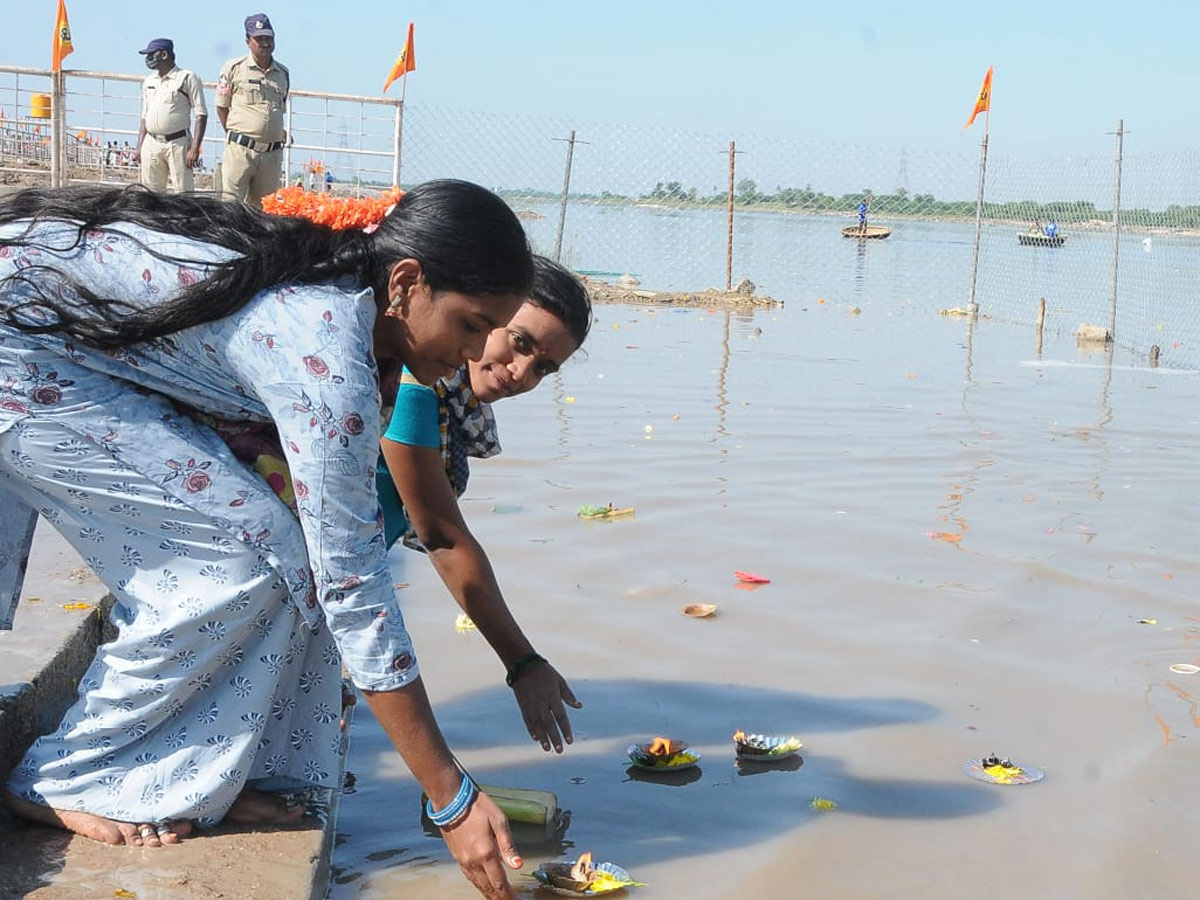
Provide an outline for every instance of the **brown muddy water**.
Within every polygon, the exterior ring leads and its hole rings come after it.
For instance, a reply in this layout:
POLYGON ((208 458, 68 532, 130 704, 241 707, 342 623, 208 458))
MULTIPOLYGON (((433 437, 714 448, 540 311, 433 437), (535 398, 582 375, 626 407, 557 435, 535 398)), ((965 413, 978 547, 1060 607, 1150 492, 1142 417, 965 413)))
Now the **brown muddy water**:
MULTIPOLYGON (((578 740, 560 757, 529 743, 497 661, 479 634, 455 632, 456 609, 424 558, 396 550, 396 577, 437 715, 459 757, 480 782, 552 790, 571 821, 563 834, 523 846, 526 873, 544 860, 571 859, 584 850, 623 866, 648 885, 628 892, 635 898, 858 898, 1114 900, 1194 897, 1200 813, 1200 675, 1173 674, 1172 663, 1200 664, 1200 552, 1197 547, 1200 380, 1196 373, 1143 368, 1132 358, 1080 351, 1071 338, 1050 337, 1039 356, 1030 328, 946 318, 909 308, 850 310, 814 299, 752 314, 603 306, 586 354, 535 393, 498 407, 504 456, 477 464, 464 507, 524 628, 586 703, 573 717, 578 740), (661 734, 685 740, 704 757, 692 774, 658 781, 629 769, 625 746, 661 734), (734 729, 799 735, 803 765, 753 771, 734 766, 734 729), (1042 783, 1005 787, 968 779, 962 764, 992 751, 1046 771, 1042 783), (581 522, 577 507, 610 503, 637 508, 629 521, 581 522), (765 574, 772 582, 751 591, 737 588, 735 569, 765 574), (679 610, 695 601, 719 606, 711 619, 687 619, 679 610), (814 797, 835 801, 836 810, 815 810, 814 797)), ((330 899, 439 900, 477 896, 419 817, 419 790, 363 705, 352 729, 353 791, 343 798, 330 899)), ((524 896, 535 895, 533 881, 513 875, 524 896)))

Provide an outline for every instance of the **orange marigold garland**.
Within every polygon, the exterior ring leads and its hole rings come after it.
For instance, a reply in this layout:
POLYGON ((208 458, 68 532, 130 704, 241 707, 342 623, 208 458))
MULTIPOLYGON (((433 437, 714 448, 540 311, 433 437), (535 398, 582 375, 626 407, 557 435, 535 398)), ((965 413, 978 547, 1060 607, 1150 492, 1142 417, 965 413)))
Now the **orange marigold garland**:
POLYGON ((357 198, 333 195, 328 193, 306 191, 301 187, 291 185, 263 198, 263 210, 273 215, 302 217, 337 230, 358 229, 373 231, 404 193, 397 187, 392 187, 378 196, 357 198))

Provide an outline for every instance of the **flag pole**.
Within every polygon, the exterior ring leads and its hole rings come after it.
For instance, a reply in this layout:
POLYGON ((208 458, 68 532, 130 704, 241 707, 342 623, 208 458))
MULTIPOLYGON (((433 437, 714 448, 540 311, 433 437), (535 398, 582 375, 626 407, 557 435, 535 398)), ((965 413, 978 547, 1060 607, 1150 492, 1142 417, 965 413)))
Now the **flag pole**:
POLYGON ((401 78, 402 84, 402 94, 400 103, 396 113, 396 153, 393 171, 394 186, 399 187, 401 183, 400 178, 403 136, 403 120, 407 83, 407 73, 401 78))
POLYGON ((985 114, 985 121, 984 132, 981 145, 981 157, 975 220, 973 256, 971 279, 968 301, 968 311, 972 319, 977 315, 976 288, 980 244, 982 211, 984 195, 990 116, 990 95, 988 105, 985 114))

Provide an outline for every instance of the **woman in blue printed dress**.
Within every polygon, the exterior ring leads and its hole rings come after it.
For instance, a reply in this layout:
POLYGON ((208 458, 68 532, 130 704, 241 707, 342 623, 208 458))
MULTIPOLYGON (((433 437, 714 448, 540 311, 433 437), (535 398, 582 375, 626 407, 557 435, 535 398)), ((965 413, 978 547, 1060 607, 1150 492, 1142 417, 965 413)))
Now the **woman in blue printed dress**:
POLYGON ((588 291, 571 272, 544 257, 534 256, 534 284, 529 298, 505 326, 490 335, 481 357, 466 364, 454 375, 427 388, 406 370, 401 379, 389 425, 381 443, 384 460, 377 477, 388 545, 402 536, 407 546, 427 552, 448 590, 496 652, 530 736, 547 750, 561 751, 574 738, 566 708, 582 706, 555 667, 537 653, 505 601, 486 552, 469 530, 458 504, 469 479, 468 457, 491 457, 501 452, 491 405, 498 400, 534 390, 544 377, 558 370, 583 343, 590 329, 592 313, 588 291))
POLYGON ((100 648, 58 730, 36 741, 7 783, 6 801, 20 814, 111 843, 152 846, 177 842, 196 822, 285 820, 289 815, 274 792, 311 785, 332 787, 338 769, 339 661, 344 666, 430 799, 429 810, 468 879, 488 898, 512 897, 503 865, 520 866, 503 815, 457 766, 434 720, 389 576, 375 476, 380 434, 377 359, 400 362, 429 385, 481 354, 488 335, 512 316, 530 290, 533 264, 521 225, 500 198, 473 184, 441 180, 411 189, 374 232, 340 231, 203 197, 87 187, 20 192, 0 204, 0 627, 10 627, 34 520, 43 515, 73 544, 115 596, 116 639, 100 648), (298 517, 194 414, 223 420, 274 424, 294 479, 298 517))

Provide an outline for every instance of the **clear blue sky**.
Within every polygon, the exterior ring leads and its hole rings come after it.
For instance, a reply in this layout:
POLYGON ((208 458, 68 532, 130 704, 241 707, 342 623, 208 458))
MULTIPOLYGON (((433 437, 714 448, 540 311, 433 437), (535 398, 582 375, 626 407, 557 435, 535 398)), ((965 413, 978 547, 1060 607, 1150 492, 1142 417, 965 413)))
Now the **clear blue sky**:
MULTIPOLYGON (((658 124, 731 138, 750 135, 952 151, 978 144, 978 127, 964 135, 962 128, 987 65, 996 65, 991 133, 994 150, 1019 155, 1108 152, 1116 118, 1126 119, 1128 153, 1190 149, 1200 146, 1196 101, 1200 60, 1193 46, 1200 28, 1200 4, 1192 0, 1059 0, 968 3, 961 0, 863 0, 857 3, 670 0, 499 3, 494 0, 415 0, 411 3, 278 1, 259 7, 219 0, 190 4, 137 0, 67 0, 76 50, 65 67, 125 72, 142 72, 138 50, 151 37, 173 37, 181 65, 214 80, 224 59, 244 51, 242 21, 248 13, 266 11, 277 29, 277 56, 290 67, 297 88, 376 95, 413 19, 418 70, 409 76, 407 101, 452 109, 555 116, 587 123, 658 124)), ((47 67, 57 0, 7 0, 0 51, 1 63, 47 67)))

